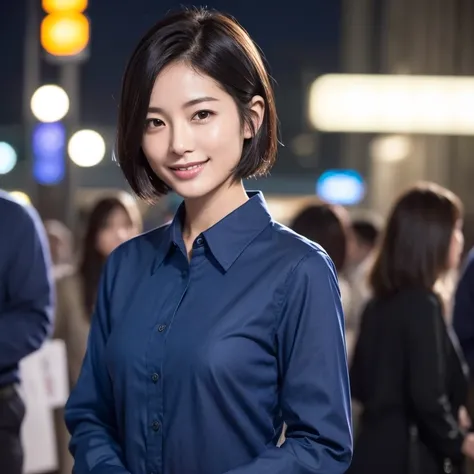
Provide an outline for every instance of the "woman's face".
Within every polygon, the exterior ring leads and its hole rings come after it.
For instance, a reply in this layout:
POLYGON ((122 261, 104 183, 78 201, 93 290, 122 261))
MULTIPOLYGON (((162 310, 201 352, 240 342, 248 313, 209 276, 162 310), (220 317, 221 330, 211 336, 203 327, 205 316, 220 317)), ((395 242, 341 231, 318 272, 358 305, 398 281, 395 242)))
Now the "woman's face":
MULTIPOLYGON (((244 138, 251 138, 251 132, 248 126, 242 126, 237 106, 233 98, 215 81, 209 77, 196 71, 182 62, 168 65, 158 76, 152 91, 142 143, 142 148, 154 172, 179 195, 186 199, 200 198, 211 193, 230 181, 232 171, 240 161, 244 138)), ((264 109, 263 99, 256 95, 251 104, 258 118, 256 126, 260 125, 264 109)))
POLYGON ((452 234, 448 256, 448 269, 454 269, 458 267, 460 262, 461 255, 464 247, 464 238, 462 230, 462 226, 463 224, 462 220, 458 220, 456 224, 452 234))
POLYGON ((121 207, 116 207, 109 215, 104 225, 97 235, 96 247, 98 252, 104 257, 108 257, 113 250, 126 241, 136 236, 139 232, 131 221, 129 215, 121 207))

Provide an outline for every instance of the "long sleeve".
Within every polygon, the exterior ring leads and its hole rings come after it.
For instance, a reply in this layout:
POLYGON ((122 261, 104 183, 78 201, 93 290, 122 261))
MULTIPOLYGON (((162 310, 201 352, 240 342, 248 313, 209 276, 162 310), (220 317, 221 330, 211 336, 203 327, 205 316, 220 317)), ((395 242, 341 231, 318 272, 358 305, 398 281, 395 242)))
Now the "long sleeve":
POLYGON ((470 370, 474 375, 474 251, 471 252, 458 285, 455 297, 453 319, 453 326, 459 341, 470 370))
POLYGON ((451 459, 456 462, 462 459, 461 447, 465 436, 460 430, 457 421, 453 415, 446 389, 446 375, 447 365, 445 359, 447 334, 441 314, 440 305, 435 296, 427 294, 420 298, 413 298, 409 313, 406 314, 408 323, 407 329, 408 343, 409 377, 409 391, 411 403, 420 433, 426 443, 443 456, 451 459))
POLYGON ((105 346, 110 332, 109 311, 109 300, 112 283, 112 272, 114 254, 112 254, 102 275, 95 312, 93 316, 85 359, 77 384, 73 390, 66 406, 65 418, 68 429, 71 434, 70 449, 75 461, 73 474, 129 474, 123 463, 123 455, 122 450, 117 440, 117 433, 115 413, 115 406, 111 381, 105 362, 105 346))
POLYGON ((350 398, 345 346, 343 314, 335 270, 328 256, 313 249, 299 264, 289 277, 276 336, 281 377, 281 410, 287 426, 286 440, 281 447, 270 447, 249 464, 233 470, 227 474, 343 474, 349 466, 352 453, 350 398))
POLYGON ((5 280, 6 304, 0 315, 0 372, 7 371, 16 366, 23 358, 40 348, 45 339, 51 334, 53 327, 53 314, 54 292, 51 271, 49 250, 45 233, 38 215, 34 209, 18 205, 15 214, 10 217, 11 221, 5 231, 10 233, 9 246, 12 250, 5 280))

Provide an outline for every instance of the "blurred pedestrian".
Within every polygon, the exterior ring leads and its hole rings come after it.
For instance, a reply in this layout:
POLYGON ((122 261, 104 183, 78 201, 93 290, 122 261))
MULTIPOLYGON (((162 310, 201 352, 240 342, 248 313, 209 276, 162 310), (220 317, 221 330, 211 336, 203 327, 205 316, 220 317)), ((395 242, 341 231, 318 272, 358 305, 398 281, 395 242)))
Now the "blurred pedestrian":
POLYGON ((23 474, 23 449, 21 441, 21 427, 25 412, 25 406, 19 388, 20 383, 19 364, 21 360, 38 349, 52 332, 54 296, 51 267, 51 262, 47 239, 43 225, 36 211, 30 206, 23 205, 16 201, 5 192, 0 191, 0 289, 0 473, 5 474, 23 474))
POLYGON ((428 183, 411 188, 398 199, 390 214, 370 277, 370 284, 373 295, 362 316, 360 331, 350 372, 352 395, 363 409, 356 438, 353 462, 347 474, 419 474, 464 473, 464 456, 474 458, 474 434, 467 433, 466 424, 464 406, 467 394, 466 367, 455 336, 446 323, 445 316, 446 306, 436 290, 437 284, 447 272, 458 266, 463 244, 462 226, 463 216, 462 205, 457 196, 442 187, 428 183))

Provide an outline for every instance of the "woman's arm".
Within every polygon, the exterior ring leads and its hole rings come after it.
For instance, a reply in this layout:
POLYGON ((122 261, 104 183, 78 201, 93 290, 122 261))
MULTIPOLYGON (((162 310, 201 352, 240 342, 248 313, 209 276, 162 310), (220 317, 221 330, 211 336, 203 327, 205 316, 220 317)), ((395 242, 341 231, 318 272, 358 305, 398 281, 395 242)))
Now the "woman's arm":
POLYGON ((276 335, 278 346, 278 356, 281 375, 281 408, 286 426, 286 439, 282 447, 270 447, 251 463, 231 471, 227 474, 343 474, 351 462, 352 446, 350 399, 345 346, 343 314, 335 270, 328 256, 321 251, 313 250, 299 262, 287 281, 276 335))

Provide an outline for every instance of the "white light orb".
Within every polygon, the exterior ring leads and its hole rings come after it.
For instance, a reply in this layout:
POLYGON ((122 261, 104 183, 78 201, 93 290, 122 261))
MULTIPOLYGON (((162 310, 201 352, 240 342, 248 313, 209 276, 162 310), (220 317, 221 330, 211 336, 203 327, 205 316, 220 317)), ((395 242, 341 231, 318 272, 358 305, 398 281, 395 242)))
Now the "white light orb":
POLYGON ((68 144, 68 154, 70 158, 77 166, 84 167, 93 167, 100 163, 104 158, 106 150, 106 145, 102 136, 97 132, 93 130, 80 130, 71 137, 68 144))
POLYGON ((0 175, 4 175, 12 171, 15 166, 17 162, 17 154, 14 148, 9 144, 5 142, 0 142, 0 175))
POLYGON ((34 116, 41 122, 49 123, 58 121, 65 117, 69 110, 69 98, 64 89, 56 85, 44 85, 36 90, 31 99, 31 109, 34 116))

